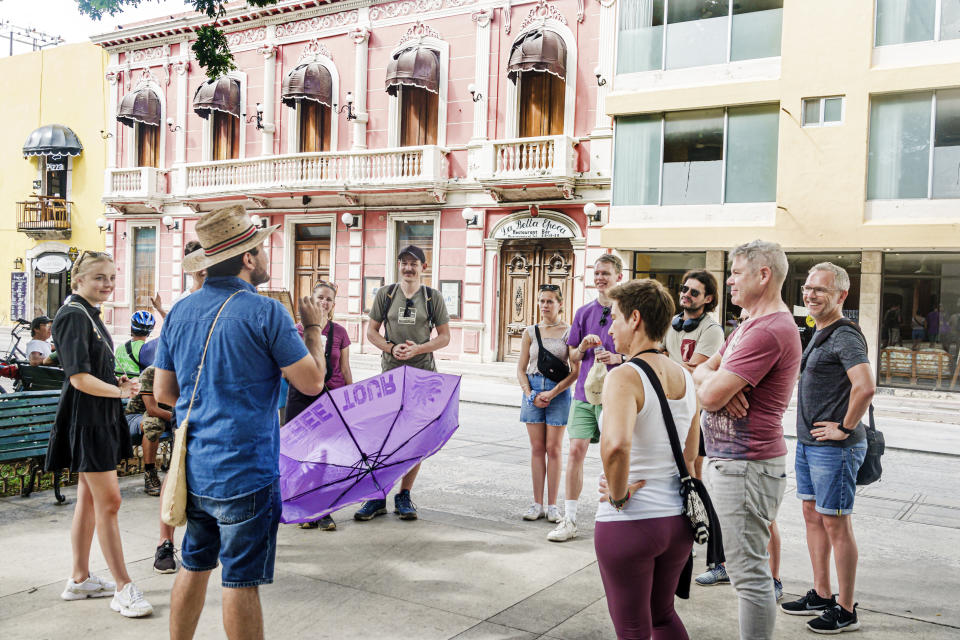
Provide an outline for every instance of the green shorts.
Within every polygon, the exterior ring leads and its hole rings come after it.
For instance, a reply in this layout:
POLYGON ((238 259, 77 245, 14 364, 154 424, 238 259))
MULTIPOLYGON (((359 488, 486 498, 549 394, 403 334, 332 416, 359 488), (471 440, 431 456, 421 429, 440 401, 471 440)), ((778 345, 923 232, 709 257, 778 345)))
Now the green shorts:
POLYGON ((571 439, 589 439, 592 444, 600 441, 600 417, 602 409, 602 405, 593 405, 587 402, 572 399, 567 425, 568 434, 571 439))

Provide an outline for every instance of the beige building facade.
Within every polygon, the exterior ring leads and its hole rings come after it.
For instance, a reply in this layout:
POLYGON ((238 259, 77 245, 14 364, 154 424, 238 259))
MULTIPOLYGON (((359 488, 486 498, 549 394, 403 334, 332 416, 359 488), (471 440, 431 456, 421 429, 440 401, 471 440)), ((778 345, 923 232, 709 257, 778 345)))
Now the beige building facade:
MULTIPOLYGON (((602 239, 628 258, 637 276, 652 276, 674 287, 687 267, 705 267, 724 277, 729 248, 757 237, 778 242, 787 251, 791 267, 783 292, 805 340, 810 336, 800 290, 809 267, 825 259, 844 265, 854 281, 844 310, 862 326, 882 386, 956 392, 960 326, 960 17, 946 0, 912 3, 890 0, 839 3, 816 0, 618 0, 616 69, 605 105, 615 122, 612 203, 602 239)), ((734 326, 736 310, 726 299, 720 310, 727 328, 734 326)))

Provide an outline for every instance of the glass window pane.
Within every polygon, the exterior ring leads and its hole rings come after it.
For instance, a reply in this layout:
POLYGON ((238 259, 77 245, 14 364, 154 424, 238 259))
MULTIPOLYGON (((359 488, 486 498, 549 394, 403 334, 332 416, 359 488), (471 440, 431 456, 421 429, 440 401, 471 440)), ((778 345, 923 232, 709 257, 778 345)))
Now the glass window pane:
POLYGON ((930 140, 931 93, 927 93, 874 97, 871 106, 871 113, 868 170, 868 199, 926 198, 928 194, 928 179, 930 140))
POLYGON ((659 175, 661 156, 661 114, 616 117, 614 148, 614 171, 612 183, 612 205, 659 205, 659 175))
POLYGON ((816 125, 820 123, 820 104, 821 100, 818 98, 803 100, 803 125, 816 125))
POLYGON ((922 41, 933 40, 936 5, 937 0, 877 0, 876 27, 875 46, 879 46, 922 41))
POLYGON ((960 198, 960 90, 937 91, 936 117, 934 142, 933 197, 950 198, 960 198))
POLYGON ((730 61, 780 56, 781 52, 781 41, 783 4, 782 0, 741 0, 734 4, 732 21, 731 52, 730 61))
POLYGON ((779 104, 732 108, 728 110, 725 202, 735 203, 748 202, 774 202, 776 197, 779 115, 779 104))
POLYGON ((728 15, 729 6, 727 0, 669 0, 667 15, 668 26, 667 35, 666 68, 671 69, 725 63, 727 59, 728 15))
POLYGON ((723 149, 723 109, 711 109, 666 114, 664 126, 663 177, 663 205, 720 203, 723 149))
POLYGON ((148 309, 152 308, 151 299, 156 289, 155 279, 156 263, 156 227, 138 227, 133 229, 134 257, 134 309, 148 309))
POLYGON ((941 11, 941 20, 940 39, 943 40, 960 38, 960 3, 956 0, 943 0, 941 11))
POLYGON ((617 50, 617 74, 662 69, 664 5, 665 0, 622 0, 620 5, 617 50))
POLYGON ((432 221, 397 221, 396 226, 397 236, 396 249, 397 255, 405 246, 414 245, 423 250, 427 263, 421 275, 421 283, 430 287, 434 260, 432 255, 434 226, 432 221))
POLYGON ((842 102, 843 98, 828 98, 824 100, 824 114, 823 118, 824 122, 840 122, 842 119, 842 102))

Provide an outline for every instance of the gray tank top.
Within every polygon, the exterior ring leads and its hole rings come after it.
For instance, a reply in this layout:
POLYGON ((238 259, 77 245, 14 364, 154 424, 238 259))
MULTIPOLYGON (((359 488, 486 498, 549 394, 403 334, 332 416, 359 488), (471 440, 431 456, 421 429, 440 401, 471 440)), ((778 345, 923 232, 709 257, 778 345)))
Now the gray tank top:
MULTIPOLYGON (((541 330, 541 338, 545 348, 554 355, 565 363, 568 362, 569 352, 567 344, 570 329, 568 326, 561 338, 548 338, 544 336, 543 330, 541 330)), ((531 342, 530 347, 530 355, 528 365, 526 371, 527 375, 540 373, 537 367, 539 349, 534 328, 537 325, 531 325, 525 330, 529 333, 531 342)))

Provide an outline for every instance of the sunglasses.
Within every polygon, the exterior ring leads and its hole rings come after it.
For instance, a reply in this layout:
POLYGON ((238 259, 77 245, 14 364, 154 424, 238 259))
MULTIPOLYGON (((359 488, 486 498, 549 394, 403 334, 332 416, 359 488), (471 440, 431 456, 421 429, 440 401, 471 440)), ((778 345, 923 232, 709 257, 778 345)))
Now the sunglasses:
POLYGON ((318 280, 314 286, 314 290, 321 287, 327 287, 331 289, 336 293, 338 290, 338 285, 333 282, 322 280, 318 280))
POLYGON ((680 287, 680 294, 689 294, 691 298, 696 298, 700 296, 702 292, 698 290, 689 287, 685 285, 680 287))
POLYGON ((414 302, 412 298, 408 298, 405 304, 403 316, 405 318, 409 318, 411 309, 414 307, 414 302))
POLYGON ((80 256, 77 260, 75 264, 78 265, 83 262, 86 258, 97 259, 108 258, 112 257, 108 253, 104 252, 92 251, 85 250, 80 256))
POLYGON ((560 292, 560 286, 555 284, 541 284, 539 287, 539 291, 547 291, 560 292))
POLYGON ((611 312, 611 307, 603 307, 602 313, 599 322, 599 326, 604 327, 611 312))

